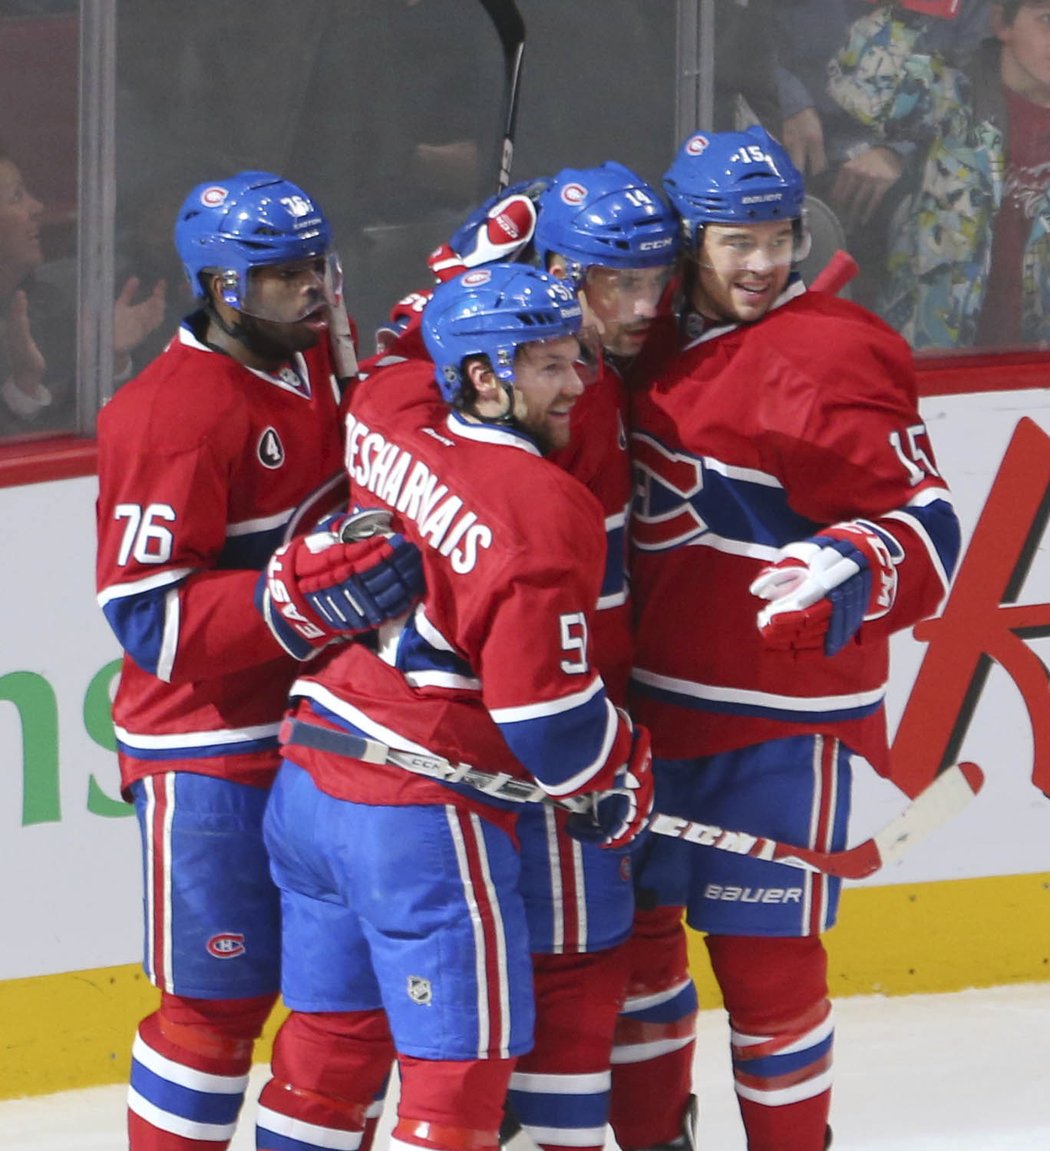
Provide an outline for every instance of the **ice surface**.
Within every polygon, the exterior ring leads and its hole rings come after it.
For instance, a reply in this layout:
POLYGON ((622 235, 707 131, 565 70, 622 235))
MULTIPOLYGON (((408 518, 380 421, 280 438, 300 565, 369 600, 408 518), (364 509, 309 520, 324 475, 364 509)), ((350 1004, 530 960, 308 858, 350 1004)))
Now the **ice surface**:
MULTIPOLYGON (((836 1151, 1043 1151, 1050 1148, 1050 1108, 1043 1090, 1050 1061, 1050 982, 928 996, 847 998, 837 1001, 836 1080, 832 1114, 836 1151)), ((0 1148, 22 1151, 118 1151, 125 1146, 122 1085, 0 1103, 0 1148)), ((701 1104, 701 1145, 714 1151, 745 1151, 731 1085, 725 1020, 721 1012, 707 1011, 700 1015, 696 1078, 701 1104)), ((253 1151, 252 1103, 248 1104, 231 1151, 253 1151)), ((266 1076, 265 1066, 254 1069, 250 1100, 266 1076)), ((390 1125, 389 1105, 376 1147, 384 1148, 390 1125)))

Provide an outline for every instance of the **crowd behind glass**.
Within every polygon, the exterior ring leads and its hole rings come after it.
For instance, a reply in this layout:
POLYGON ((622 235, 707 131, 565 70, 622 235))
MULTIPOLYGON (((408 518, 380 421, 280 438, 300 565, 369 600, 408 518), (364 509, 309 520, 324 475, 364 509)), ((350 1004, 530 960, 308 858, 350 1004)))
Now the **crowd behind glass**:
MULTIPOLYGON (((467 0, 325 0, 231 2, 144 0, 114 7, 112 101, 101 128, 82 117, 84 16, 108 8, 74 0, 9 0, 0 8, 0 437, 33 440, 94 429, 95 394, 103 400, 162 349, 190 302, 170 238, 174 210, 190 186, 215 174, 253 168, 280 172, 311 190, 327 206, 345 269, 347 299, 364 355, 373 351, 373 334, 399 296, 428 284, 425 258, 495 186, 504 71, 498 43, 481 7, 467 0), (82 262, 99 237, 84 234, 81 152, 91 131, 102 132, 115 194, 105 228, 107 281, 114 304, 93 362, 85 362, 82 262)), ((836 248, 848 248, 861 268, 847 292, 901 330, 918 354, 1043 346, 1049 325, 1050 123, 1032 44, 1004 23, 1018 5, 964 0, 927 4, 928 14, 873 0, 715 0, 711 129, 720 130, 759 121, 783 141, 806 177, 813 249, 803 273, 813 275, 836 248), (1016 276, 989 254, 1012 250, 1016 276)), ((559 6, 520 0, 529 33, 513 179, 617 159, 657 183, 676 147, 683 5, 672 0, 583 0, 559 6)))

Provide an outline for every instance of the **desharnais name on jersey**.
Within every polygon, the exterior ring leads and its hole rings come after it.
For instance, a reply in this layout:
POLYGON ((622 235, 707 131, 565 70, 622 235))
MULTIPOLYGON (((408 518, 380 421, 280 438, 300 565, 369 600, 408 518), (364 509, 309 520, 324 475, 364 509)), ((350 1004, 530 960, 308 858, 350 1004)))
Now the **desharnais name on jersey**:
MULTIPOLYGON (((630 736, 590 659, 590 631, 606 564, 602 509, 585 487, 541 455, 532 440, 510 426, 476 423, 449 409, 440 396, 429 360, 405 360, 389 364, 356 386, 347 416, 346 459, 354 503, 391 509, 394 527, 421 548, 427 590, 423 601, 408 617, 381 628, 376 651, 360 643, 334 652, 296 681, 292 691, 296 718, 375 739, 399 750, 425 753, 522 778, 534 777, 557 797, 605 787, 628 755, 630 736)), ((490 803, 386 764, 369 764, 290 744, 285 756, 309 770, 320 788, 339 798, 372 803, 490 803)))

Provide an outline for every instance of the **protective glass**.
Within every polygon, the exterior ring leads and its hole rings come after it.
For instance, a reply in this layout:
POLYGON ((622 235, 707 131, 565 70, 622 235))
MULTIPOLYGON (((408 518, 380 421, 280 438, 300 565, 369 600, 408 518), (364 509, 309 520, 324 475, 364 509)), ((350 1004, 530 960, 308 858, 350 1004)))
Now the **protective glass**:
POLYGON ((650 268, 622 269, 594 266, 588 268, 583 286, 589 306, 603 323, 629 323, 654 316, 673 271, 673 265, 669 264, 650 268))
POLYGON ((333 251, 325 255, 250 268, 238 310, 261 320, 283 324, 298 323, 322 307, 334 305, 340 299, 342 290, 342 271, 338 256, 333 251))

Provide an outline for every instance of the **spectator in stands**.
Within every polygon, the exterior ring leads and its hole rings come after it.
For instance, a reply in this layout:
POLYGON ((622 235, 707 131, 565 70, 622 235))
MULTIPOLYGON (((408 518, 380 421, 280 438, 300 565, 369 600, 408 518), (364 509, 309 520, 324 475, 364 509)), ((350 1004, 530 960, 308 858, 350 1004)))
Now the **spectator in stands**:
POLYGON ((989 4, 987 14, 992 34, 963 65, 922 43, 923 28, 902 7, 883 3, 851 25, 848 42, 831 64, 829 92, 839 105, 886 140, 929 138, 917 191, 904 204, 892 237, 886 282, 875 306, 917 349, 1022 344, 1050 339, 1050 142, 1050 0, 1003 0, 989 4))
MULTIPOLYGON (((45 262, 41 228, 43 205, 27 188, 20 169, 4 148, 0 145, 0 436, 75 431, 77 423, 76 352, 77 347, 76 262, 70 259, 45 262)), ((140 280, 129 276, 115 303, 113 330, 114 379, 131 375, 130 353, 160 322, 163 315, 166 286, 161 280, 140 300, 140 280)))
MULTIPOLYGON (((807 182, 808 206, 815 248, 821 247, 821 225, 826 214, 839 228, 835 246, 846 246, 860 264, 861 274, 851 293, 860 301, 872 305, 885 273, 891 223, 896 209, 916 185, 922 154, 933 133, 905 139, 881 139, 873 128, 857 120, 827 92, 829 62, 846 43, 851 23, 872 9, 874 0, 778 0, 773 13, 777 60, 776 78, 783 124, 782 141, 807 182)), ((903 18, 921 32, 922 49, 959 61, 973 51, 987 29, 987 0, 945 0, 938 16, 928 0, 906 0, 898 6, 903 18)))

